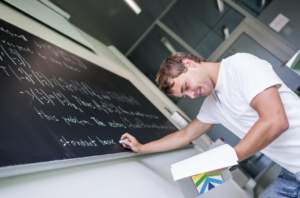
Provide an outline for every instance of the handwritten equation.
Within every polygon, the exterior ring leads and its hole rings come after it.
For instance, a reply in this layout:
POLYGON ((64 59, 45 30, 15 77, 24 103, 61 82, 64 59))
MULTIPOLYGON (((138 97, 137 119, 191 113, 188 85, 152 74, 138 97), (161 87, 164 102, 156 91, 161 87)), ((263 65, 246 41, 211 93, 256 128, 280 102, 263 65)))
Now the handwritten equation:
POLYGON ((120 79, 118 76, 105 78, 110 75, 108 71, 96 67, 91 68, 90 64, 78 57, 46 42, 39 39, 32 39, 24 34, 17 33, 6 28, 0 26, 0 76, 2 80, 9 87, 11 83, 16 88, 10 90, 18 100, 25 107, 35 116, 35 121, 52 124, 48 126, 56 126, 57 123, 73 130, 82 131, 82 138, 73 137, 71 131, 70 136, 58 134, 57 139, 63 148, 72 147, 83 147, 88 148, 102 146, 113 146, 118 140, 112 138, 104 138, 99 135, 90 135, 87 130, 80 130, 84 127, 93 127, 98 129, 99 133, 105 133, 105 137, 113 130, 120 131, 136 131, 141 134, 146 130, 152 130, 157 135, 159 131, 168 131, 163 134, 174 132, 177 129, 171 124, 165 124, 169 121, 148 101, 137 99, 135 94, 123 87, 124 80, 115 82, 113 78, 120 79), (94 73, 97 69, 99 76, 94 73))

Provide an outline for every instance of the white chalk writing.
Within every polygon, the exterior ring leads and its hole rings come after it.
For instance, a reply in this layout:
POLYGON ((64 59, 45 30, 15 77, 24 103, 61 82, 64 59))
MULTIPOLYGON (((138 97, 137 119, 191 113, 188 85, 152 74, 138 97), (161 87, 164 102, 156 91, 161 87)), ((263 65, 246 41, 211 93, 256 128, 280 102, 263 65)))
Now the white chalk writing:
POLYGON ((10 36, 19 38, 25 40, 23 41, 28 41, 24 35, 19 35, 11 32, 7 29, 5 29, 2 27, 0 27, 0 31, 4 32, 10 35, 10 36))
POLYGON ((103 144, 101 145, 109 145, 116 144, 113 139, 109 140, 102 140, 96 136, 96 137, 99 141, 99 142, 103 144))
POLYGON ((64 136, 60 136, 63 138, 59 140, 61 141, 59 142, 62 142, 64 147, 67 146, 72 146, 76 147, 74 146, 89 147, 98 147, 98 146, 95 142, 95 140, 91 139, 88 135, 88 140, 84 140, 84 141, 80 139, 78 140, 67 140, 64 136))
POLYGON ((106 126, 104 123, 98 120, 94 117, 91 117, 91 119, 95 121, 99 126, 106 126))
POLYGON ((68 125, 72 124, 76 124, 87 125, 85 124, 94 125, 89 122, 85 120, 78 120, 74 115, 74 118, 73 118, 70 116, 66 118, 64 117, 62 117, 64 120, 68 125))

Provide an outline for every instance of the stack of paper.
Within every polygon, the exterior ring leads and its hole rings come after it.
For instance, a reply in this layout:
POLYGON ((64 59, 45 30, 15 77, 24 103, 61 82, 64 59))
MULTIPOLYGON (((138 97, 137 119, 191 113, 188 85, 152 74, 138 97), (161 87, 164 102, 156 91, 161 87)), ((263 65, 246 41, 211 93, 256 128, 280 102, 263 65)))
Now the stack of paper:
POLYGON ((171 164, 171 169, 173 176, 174 180, 176 180, 207 172, 218 169, 232 166, 237 164, 238 159, 234 149, 230 146, 228 144, 224 144, 224 145, 218 147, 200 154, 179 162, 172 165, 171 164))

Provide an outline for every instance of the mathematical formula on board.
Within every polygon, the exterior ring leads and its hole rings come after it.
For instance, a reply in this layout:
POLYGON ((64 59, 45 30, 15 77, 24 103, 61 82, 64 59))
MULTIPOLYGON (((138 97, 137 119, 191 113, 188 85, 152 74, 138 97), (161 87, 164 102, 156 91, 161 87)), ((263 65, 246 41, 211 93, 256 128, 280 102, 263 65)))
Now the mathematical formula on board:
MULTIPOLYGON (((159 119, 159 116, 144 113, 137 111, 135 112, 129 111, 119 106, 114 105, 112 101, 120 101, 128 104, 142 106, 133 96, 127 96, 123 93, 117 93, 113 91, 104 91, 107 93, 105 94, 98 95, 87 83, 71 80, 68 82, 61 77, 52 76, 48 76, 39 71, 33 70, 32 67, 25 58, 20 55, 20 51, 38 55, 41 59, 48 59, 55 63, 54 66, 58 65, 77 72, 81 72, 80 70, 68 65, 70 63, 75 64, 83 69, 87 69, 87 67, 74 56, 69 56, 64 52, 53 49, 50 45, 38 43, 36 40, 34 43, 38 48, 43 48, 50 51, 54 57, 62 57, 65 61, 59 61, 54 58, 43 55, 39 51, 33 52, 34 51, 27 47, 23 47, 1 39, 0 50, 0 62, 6 59, 10 60, 12 65, 0 66, 2 70, 8 77, 12 77, 21 82, 26 81, 35 85, 39 85, 41 88, 29 88, 26 90, 20 92, 20 97, 23 99, 28 101, 28 105, 34 109, 41 119, 45 119, 51 121, 63 121, 69 125, 75 124, 86 125, 97 125, 101 127, 117 127, 133 129, 155 128, 158 129, 168 129, 168 127, 149 122, 144 124, 138 117, 142 117, 152 119, 159 119), (43 105, 60 105, 75 109, 84 114, 84 108, 89 108, 97 110, 107 114, 118 114, 122 122, 118 122, 114 120, 105 123, 99 118, 91 117, 87 120, 70 115, 58 118, 57 116, 48 114, 41 109, 38 109, 33 105, 37 102, 43 105), (84 101, 77 96, 71 95, 72 98, 67 98, 58 88, 65 91, 73 92, 77 92, 83 95, 89 95, 92 97, 90 101, 84 101), (46 93, 43 89, 43 87, 49 87, 53 88, 50 93, 46 93)), ((11 35, 28 40, 22 35, 18 35, 11 33, 1 27, 0 30, 11 35)), ((64 146, 69 145, 68 141, 63 138, 61 140, 64 146)), ((84 144, 73 144, 72 145, 84 146, 84 144)), ((85 144, 87 145, 97 145, 95 144, 85 144)))
POLYGON ((3 129, 0 133, 0 144, 5 145, 16 145, 12 148, 0 152, 18 153, 17 148, 20 147, 20 156, 13 159, 8 159, 4 162, 0 161, 0 166, 23 162, 18 160, 23 152, 29 155, 36 155, 37 161, 45 161, 52 159, 62 159, 72 154, 76 158, 76 152, 80 153, 79 157, 100 154, 106 154, 125 151, 123 147, 117 144, 121 135, 126 132, 132 133, 145 143, 162 137, 177 130, 129 81, 39 38, 12 25, 0 20, 0 97, 3 121, 3 129), (111 148, 111 150, 92 150, 87 153, 75 149, 91 149, 101 147, 111 148), (39 154, 36 147, 43 147, 49 156, 45 157, 39 154), (23 136, 16 141, 11 139, 16 136, 23 136), (62 148, 67 150, 57 150, 57 144, 62 148), (42 143, 37 143, 38 138, 42 143))

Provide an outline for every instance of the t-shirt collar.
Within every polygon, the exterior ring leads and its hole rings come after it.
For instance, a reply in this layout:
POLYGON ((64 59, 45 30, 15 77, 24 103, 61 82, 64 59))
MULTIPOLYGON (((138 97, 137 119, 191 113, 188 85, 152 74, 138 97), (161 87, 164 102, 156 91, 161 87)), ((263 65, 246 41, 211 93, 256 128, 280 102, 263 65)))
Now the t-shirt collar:
POLYGON ((221 72, 223 71, 221 71, 223 67, 222 68, 223 62, 223 61, 222 59, 220 66, 218 74, 218 77, 216 85, 214 89, 213 90, 219 91, 221 87, 221 75, 222 77, 221 72))

